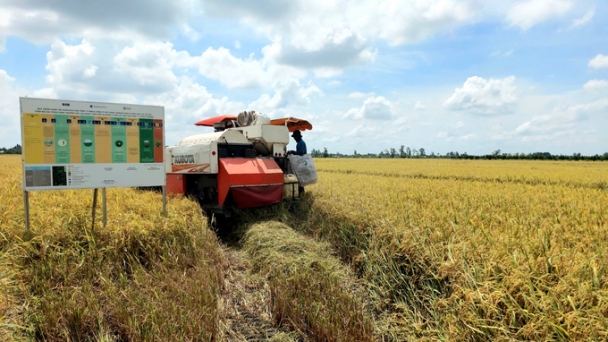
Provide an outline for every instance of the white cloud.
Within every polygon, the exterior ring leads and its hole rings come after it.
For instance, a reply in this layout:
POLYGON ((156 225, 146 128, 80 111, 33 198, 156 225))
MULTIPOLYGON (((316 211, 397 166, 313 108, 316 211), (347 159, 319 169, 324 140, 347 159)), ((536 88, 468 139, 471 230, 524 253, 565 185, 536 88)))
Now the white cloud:
POLYGON ((595 101, 583 104, 571 105, 567 107, 564 111, 564 115, 573 120, 579 121, 586 120, 591 117, 595 115, 605 115, 608 110, 608 98, 603 98, 595 101))
POLYGON ((567 135, 574 135, 576 131, 576 127, 574 123, 565 117, 558 115, 544 115, 540 116, 537 116, 519 126, 514 130, 513 135, 520 137, 524 141, 533 141, 550 140, 567 135))
POLYGON ((281 110, 291 106, 306 106, 311 102, 311 98, 316 95, 323 95, 320 89, 314 85, 310 84, 306 87, 301 86, 299 81, 293 78, 289 79, 277 79, 273 84, 274 94, 271 98, 268 94, 263 94, 260 98, 249 105, 250 108, 254 108, 256 111, 273 116, 282 112, 281 110))
POLYGON ((426 105, 424 105, 421 101, 417 101, 414 106, 415 109, 420 110, 426 110, 426 105))
POLYGON ((360 119, 377 120, 390 120, 393 116, 393 106, 391 102, 381 96, 371 97, 365 100, 362 106, 363 107, 350 109, 344 116, 346 118, 360 119))
POLYGON ((268 82, 264 70, 264 66, 258 61, 251 58, 244 60, 234 57, 227 48, 220 48, 216 50, 212 48, 208 48, 200 57, 195 57, 191 58, 189 64, 195 63, 201 75, 218 81, 229 88, 258 87, 268 82))
POLYGON ((608 56, 603 55, 599 53, 596 57, 591 60, 588 64, 588 66, 596 69, 603 68, 608 68, 608 56))
POLYGON ((177 78, 173 72, 174 62, 177 53, 170 43, 150 43, 140 42, 125 46, 114 41, 100 40, 91 41, 84 38, 80 44, 70 45, 60 40, 56 40, 51 44, 51 49, 47 54, 47 82, 57 93, 59 97, 75 99, 86 98, 90 100, 131 102, 136 101, 136 96, 167 91, 177 82, 177 78))
POLYGON ((500 50, 496 51, 495 51, 490 54, 491 57, 509 57, 513 54, 514 50, 511 50, 504 52, 500 50))
POLYGON ((189 24, 182 24, 180 28, 181 33, 186 37, 192 42, 197 42, 201 38, 199 33, 188 25, 189 24))
POLYGON ((206 13, 211 16, 221 16, 260 20, 271 21, 286 17, 298 10, 299 6, 298 1, 284 1, 260 0, 256 1, 238 0, 210 0, 203 3, 203 8, 206 13))
POLYGON ((523 30, 527 30, 534 26, 543 22, 554 18, 563 16, 565 14, 572 8, 573 4, 570 0, 527 0, 518 3, 509 10, 507 14, 507 18, 511 26, 516 26, 523 30))
POLYGON ((589 80, 583 87, 583 88, 588 90, 597 89, 608 88, 608 80, 589 80))
POLYGON ((375 95, 373 92, 369 93, 357 92, 353 92, 348 95, 348 98, 353 99, 357 99, 371 97, 375 95))
POLYGON ((567 137, 574 139, 580 138, 580 123, 586 121, 595 116, 603 116, 608 110, 608 99, 605 98, 582 104, 572 104, 555 108, 549 113, 541 115, 535 116, 532 119, 521 124, 511 132, 496 133, 497 139, 510 139, 517 137, 523 142, 553 141, 560 142, 567 137))
POLYGON ((0 68, 0 123, 0 147, 13 147, 17 144, 21 144, 21 138, 19 98, 27 96, 41 98, 55 98, 55 92, 48 88, 39 90, 28 90, 16 84, 16 79, 12 77, 4 70, 0 68))
POLYGON ((94 77, 98 68, 97 66, 93 65, 91 65, 83 71, 83 77, 86 78, 90 78, 94 77))
POLYGON ((318 77, 332 77, 339 74, 343 68, 347 66, 366 63, 374 60, 376 52, 370 49, 366 41, 361 37, 350 33, 345 35, 339 35, 335 37, 327 37, 327 41, 322 44, 322 46, 304 47, 298 46, 291 43, 285 43, 281 40, 263 48, 263 53, 266 58, 279 64, 287 65, 305 69, 309 68, 313 69, 318 77))
POLYGON ((474 0, 388 1, 377 3, 358 0, 297 0, 278 3, 266 0, 257 2, 248 2, 241 0, 232 0, 226 1, 213 0, 205 2, 204 7, 208 15, 235 17, 240 18, 241 22, 252 27, 267 36, 273 43, 264 48, 264 53, 270 60, 283 64, 303 68, 313 68, 318 77, 336 76, 339 70, 349 66, 373 61, 377 52, 370 47, 370 42, 376 39, 382 39, 394 45, 416 43, 440 33, 449 32, 459 27, 475 22, 482 7, 474 0))
POLYGON ((586 12, 586 14, 582 17, 578 19, 573 20, 572 24, 571 24, 570 28, 573 28, 580 27, 586 24, 591 21, 595 14, 594 10, 589 10, 591 11, 586 12))
POLYGON ((3 125, 0 125, 0 147, 13 147, 15 144, 20 143, 19 135, 20 130, 18 124, 18 120, 19 116, 15 114, 19 112, 19 91, 16 89, 14 84, 15 78, 9 76, 5 70, 0 69, 0 121, 3 125))
POLYGON ((226 97, 216 98, 203 86, 194 82, 190 78, 182 77, 170 90, 160 94, 150 95, 145 98, 144 103, 151 105, 161 105, 165 107, 166 131, 166 138, 167 144, 172 145, 177 144, 180 140, 189 135, 207 132, 204 128, 194 126, 195 122, 205 118, 229 113, 236 114, 246 109, 244 104, 237 102, 231 101, 226 97))
POLYGON ((179 25, 195 12, 196 2, 192 0, 180 1, 156 1, 140 0, 124 1, 120 0, 92 1, 66 0, 62 1, 28 0, 26 1, 13 1, 8 5, 2 5, 0 17, 0 41, 9 36, 16 36, 38 44, 51 43, 56 37, 68 35, 75 37, 102 38, 133 38, 137 36, 144 37, 169 38, 172 27, 179 25))
POLYGON ((473 114, 488 115, 496 115, 507 114, 511 112, 517 100, 516 86, 514 85, 515 77, 511 76, 503 79, 494 79, 486 80, 478 76, 474 76, 467 79, 462 88, 456 88, 454 94, 444 102, 444 108, 453 111, 465 111, 473 114))
POLYGON ((353 27, 358 22, 362 22, 361 28, 393 44, 415 43, 421 41, 441 32, 447 32, 460 26, 473 23, 478 15, 480 8, 476 2, 472 1, 440 0, 432 0, 430 1, 409 1, 405 2, 391 1, 384 2, 379 5, 368 3, 364 3, 352 13, 353 27), (362 16, 362 12, 369 15, 362 16), (357 17, 365 17, 358 20, 357 17))
POLYGON ((374 125, 366 124, 361 124, 356 126, 353 130, 344 134, 344 137, 353 137, 357 138, 373 136, 377 135, 379 132, 378 128, 374 125))
POLYGON ((200 74, 208 78, 216 80, 222 84, 229 88, 258 88, 272 85, 277 80, 283 78, 289 79, 294 78, 299 79, 305 76, 306 72, 295 68, 277 65, 266 58, 259 60, 254 59, 252 55, 245 59, 241 59, 233 56, 229 49, 221 47, 216 49, 210 47, 199 56, 192 57, 186 52, 181 52, 177 54, 176 61, 177 66, 185 68, 196 68, 200 74))

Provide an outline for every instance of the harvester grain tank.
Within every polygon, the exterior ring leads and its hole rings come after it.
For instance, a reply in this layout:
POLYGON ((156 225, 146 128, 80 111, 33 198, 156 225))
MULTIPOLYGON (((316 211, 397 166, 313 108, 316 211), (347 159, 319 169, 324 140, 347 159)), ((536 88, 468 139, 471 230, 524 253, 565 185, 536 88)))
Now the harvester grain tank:
POLYGON ((291 117, 272 120, 265 116, 250 112, 241 112, 238 116, 230 115, 218 116, 199 121, 195 125, 215 128, 213 132, 195 135, 184 138, 177 146, 166 147, 165 166, 167 176, 166 193, 176 195, 187 195, 196 197, 209 218, 229 216, 231 208, 248 208, 265 206, 287 200, 299 199, 301 186, 316 182, 316 174, 312 160, 301 163, 311 169, 299 172, 305 178, 305 184, 297 176, 298 171, 291 168, 296 156, 286 156, 286 150, 291 132, 295 130, 311 130, 312 126, 308 121, 291 117), (310 172, 315 173, 311 179, 310 172))

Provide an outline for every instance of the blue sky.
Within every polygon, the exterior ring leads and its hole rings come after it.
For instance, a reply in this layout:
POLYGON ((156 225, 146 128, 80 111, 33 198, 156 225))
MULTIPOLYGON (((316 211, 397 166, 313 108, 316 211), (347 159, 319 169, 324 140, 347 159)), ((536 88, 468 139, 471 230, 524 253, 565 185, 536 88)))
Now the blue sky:
POLYGON ((608 24, 608 4, 604 1, 545 0, 463 1, 451 0, 379 1, 349 0, 262 0, 253 2, 241 0, 179 1, 146 0, 89 2, 74 0, 0 0, 0 146, 11 147, 20 142, 19 96, 159 105, 165 106, 167 144, 176 144, 187 135, 206 131, 192 123, 211 116, 254 109, 273 118, 293 116, 310 120, 315 129, 302 133, 308 147, 344 153, 374 153, 402 146, 443 154, 454 151, 485 155, 498 149, 510 153, 550 152, 556 154, 601 154, 608 151, 608 24))

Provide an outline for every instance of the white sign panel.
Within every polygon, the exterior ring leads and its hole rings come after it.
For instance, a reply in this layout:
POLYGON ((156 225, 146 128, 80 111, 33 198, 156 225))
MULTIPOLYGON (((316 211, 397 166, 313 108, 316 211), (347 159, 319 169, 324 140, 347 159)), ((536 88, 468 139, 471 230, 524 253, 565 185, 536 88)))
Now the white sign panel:
POLYGON ((164 107, 152 106, 46 99, 20 98, 23 157, 23 189, 28 191, 115 187, 161 186, 165 185, 164 158, 164 107))

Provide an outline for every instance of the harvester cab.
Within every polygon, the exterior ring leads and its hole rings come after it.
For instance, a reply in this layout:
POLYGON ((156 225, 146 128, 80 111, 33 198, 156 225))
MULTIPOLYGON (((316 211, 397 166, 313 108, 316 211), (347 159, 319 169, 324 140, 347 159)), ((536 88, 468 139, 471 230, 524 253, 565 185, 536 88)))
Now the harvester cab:
POLYGON ((195 197, 209 218, 216 216, 229 217, 233 208, 248 208, 265 206, 287 200, 297 200, 300 196, 300 187, 316 182, 316 172, 310 156, 286 156, 286 150, 291 132, 295 130, 311 130, 312 126, 308 121, 291 117, 272 120, 266 116, 250 111, 241 113, 237 116, 231 115, 218 116, 195 122, 197 126, 214 127, 214 132, 195 135, 184 138, 177 146, 166 147, 165 166, 167 176, 166 190, 169 195, 185 195, 195 197))

